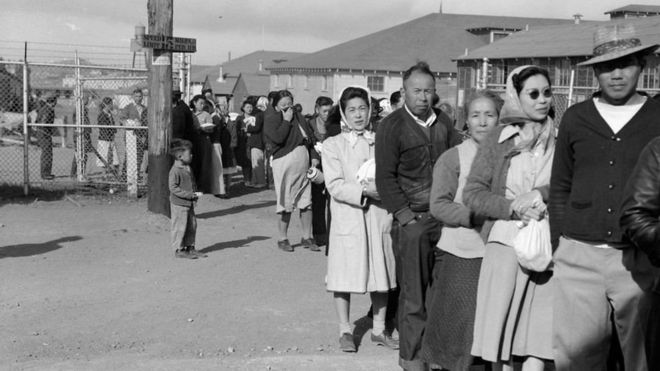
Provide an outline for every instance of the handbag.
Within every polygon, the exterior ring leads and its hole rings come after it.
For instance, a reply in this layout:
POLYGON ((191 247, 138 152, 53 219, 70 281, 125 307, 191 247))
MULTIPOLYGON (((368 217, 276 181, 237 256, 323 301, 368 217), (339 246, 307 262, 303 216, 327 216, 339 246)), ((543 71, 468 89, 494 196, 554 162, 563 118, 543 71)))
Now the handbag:
POLYGON ((514 239, 513 244, 519 263, 522 267, 535 272, 542 272, 547 270, 552 260, 552 246, 550 240, 550 230, 548 218, 546 217, 538 221, 530 219, 529 223, 520 230, 514 239))

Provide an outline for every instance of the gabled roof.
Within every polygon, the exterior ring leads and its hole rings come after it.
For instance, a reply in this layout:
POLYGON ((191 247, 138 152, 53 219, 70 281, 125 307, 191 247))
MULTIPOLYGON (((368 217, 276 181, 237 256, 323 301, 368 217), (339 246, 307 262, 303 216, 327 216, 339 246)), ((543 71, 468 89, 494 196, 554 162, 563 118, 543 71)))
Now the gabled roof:
POLYGON ((638 13, 660 13, 660 6, 635 4, 631 4, 616 9, 605 12, 604 14, 610 14, 623 12, 638 13))
POLYGON ((209 77, 208 82, 214 94, 219 95, 230 95, 234 92, 236 85, 241 77, 240 73, 239 76, 233 76, 227 77, 222 81, 218 81, 209 77))
POLYGON ((660 16, 649 17, 630 19, 620 19, 603 22, 594 22, 575 24, 531 27, 528 31, 515 33, 494 43, 469 52, 469 54, 456 57, 455 60, 480 60, 484 58, 497 59, 547 57, 574 57, 591 56, 593 51, 593 33, 599 25, 611 23, 626 23, 634 25, 637 35, 644 45, 660 43, 660 16))
POLYGON ((259 73, 267 73, 264 68, 288 61, 294 58, 304 55, 306 53, 275 51, 263 51, 256 51, 224 63, 222 64, 224 73, 226 73, 230 76, 236 76, 241 73, 250 73, 254 74, 259 73), (264 70, 259 71, 259 62, 262 61, 264 70))
POLYGON ((272 66, 300 56, 305 53, 277 51, 265 51, 256 51, 229 61, 225 62, 220 65, 191 65, 191 81, 198 82, 202 82, 207 76, 212 80, 218 80, 220 67, 222 66, 224 75, 236 77, 240 74, 269 74, 265 67, 272 66), (263 61, 263 70, 259 72, 259 60, 263 61))
POLYGON ((527 25, 534 26, 560 23, 571 24, 573 20, 511 17, 432 13, 417 19, 325 49, 267 68, 277 72, 315 70, 329 70, 404 71, 419 60, 423 60, 429 63, 432 70, 441 73, 456 73, 456 66, 451 57, 462 54, 466 48, 473 49, 484 45, 486 42, 483 38, 466 31, 470 29, 490 28, 495 29, 524 29, 527 25))
POLYGON ((270 75, 258 74, 252 74, 247 73, 243 74, 240 74, 246 86, 247 92, 251 95, 265 95, 269 92, 270 88, 270 75))

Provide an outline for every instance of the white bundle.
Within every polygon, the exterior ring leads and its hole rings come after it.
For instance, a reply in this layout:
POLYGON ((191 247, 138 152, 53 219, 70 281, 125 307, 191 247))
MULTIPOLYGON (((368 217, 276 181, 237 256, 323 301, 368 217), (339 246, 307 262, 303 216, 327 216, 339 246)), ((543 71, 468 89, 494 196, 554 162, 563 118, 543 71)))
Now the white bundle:
POLYGON ((541 272, 547 270, 552 260, 552 248, 550 240, 550 231, 548 218, 546 217, 539 221, 533 219, 525 226, 520 230, 514 239, 513 246, 521 266, 532 271, 541 272))
POLYGON ((361 183, 369 183, 375 181, 375 175, 376 165, 374 159, 370 159, 365 162, 362 165, 358 170, 356 175, 357 179, 361 183))

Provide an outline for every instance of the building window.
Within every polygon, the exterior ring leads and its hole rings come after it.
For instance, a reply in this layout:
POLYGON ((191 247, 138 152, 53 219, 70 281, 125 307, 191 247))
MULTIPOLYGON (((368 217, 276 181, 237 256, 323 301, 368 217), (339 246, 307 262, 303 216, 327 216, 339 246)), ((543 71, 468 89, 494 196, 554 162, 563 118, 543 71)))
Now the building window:
POLYGON ((475 87, 477 83, 473 79, 473 68, 469 66, 459 66, 458 69, 458 85, 459 89, 469 89, 475 87))
POLYGON ((566 87, 570 86, 571 65, 570 60, 566 59, 560 59, 559 61, 558 59, 555 67, 556 69, 555 77, 556 75, 556 80, 554 85, 562 87, 566 87))
POLYGON ((293 78, 291 74, 285 76, 286 82, 286 88, 288 89, 293 87, 293 78))
POLYGON ((327 91, 328 89, 328 77, 326 76, 321 76, 321 91, 327 91))
POLYGON ((593 68, 589 66, 588 67, 582 66, 581 67, 577 67, 576 72, 575 82, 574 83, 575 87, 593 87, 596 85, 594 81, 594 73, 593 68))
POLYGON ((272 75, 271 76, 271 86, 275 87, 275 88, 279 87, 279 75, 274 74, 272 75))
POLYGON ((657 64, 649 61, 649 62, 642 72, 639 83, 640 83, 641 89, 648 89, 655 90, 660 89, 660 79, 659 72, 660 74, 660 69, 657 64))
POLYGON ((372 92, 383 92, 384 90, 384 82, 385 78, 382 76, 368 76, 367 79, 367 86, 370 90, 372 92))

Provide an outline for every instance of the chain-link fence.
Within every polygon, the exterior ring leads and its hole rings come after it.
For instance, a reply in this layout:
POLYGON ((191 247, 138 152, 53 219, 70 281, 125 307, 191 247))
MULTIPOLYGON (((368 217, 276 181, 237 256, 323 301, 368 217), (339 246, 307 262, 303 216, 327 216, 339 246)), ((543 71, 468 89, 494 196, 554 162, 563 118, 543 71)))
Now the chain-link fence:
POLYGON ((33 54, 38 63, 31 63, 26 43, 23 59, 10 62, 12 48, 8 48, 10 55, 0 59, 0 155, 4 159, 0 163, 0 185, 23 187, 25 192, 34 188, 54 190, 78 190, 91 188, 136 194, 146 186, 147 160, 147 72, 134 56, 130 66, 96 64, 93 59, 105 61, 92 52, 87 59, 82 59, 76 51, 71 58, 47 62, 38 48, 33 54))

